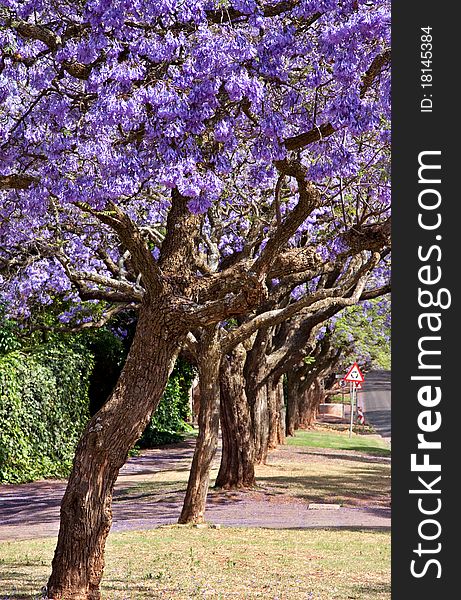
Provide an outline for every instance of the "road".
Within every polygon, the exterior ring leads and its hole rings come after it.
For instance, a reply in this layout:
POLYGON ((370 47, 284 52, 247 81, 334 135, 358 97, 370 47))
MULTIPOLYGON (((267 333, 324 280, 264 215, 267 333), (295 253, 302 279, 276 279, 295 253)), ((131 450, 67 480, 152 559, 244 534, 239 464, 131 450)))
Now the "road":
POLYGON ((372 424, 380 435, 390 441, 391 439, 391 371, 377 370, 369 372, 365 376, 365 381, 363 385, 363 389, 359 394, 359 404, 362 404, 365 415, 366 422, 372 424))

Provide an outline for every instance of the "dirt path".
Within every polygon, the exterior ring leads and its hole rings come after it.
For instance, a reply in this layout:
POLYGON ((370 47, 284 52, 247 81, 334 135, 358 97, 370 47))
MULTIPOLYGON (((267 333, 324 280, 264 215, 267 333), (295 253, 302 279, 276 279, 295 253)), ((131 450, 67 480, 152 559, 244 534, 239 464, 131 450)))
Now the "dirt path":
MULTIPOLYGON (((184 494, 184 479, 187 475, 193 451, 194 441, 190 440, 183 443, 162 448, 144 451, 141 456, 130 458, 121 471, 114 492, 112 531, 150 529, 158 526, 176 523, 180 513, 184 494), (165 485, 164 481, 170 474, 172 479, 165 485), (157 480, 162 473, 162 482, 157 480)), ((274 494, 263 488, 250 492, 209 492, 206 517, 209 522, 227 526, 237 526, 296 529, 333 527, 350 528, 390 528, 390 510, 387 506, 362 503, 356 506, 326 507, 313 507, 304 500, 285 494, 274 494)), ((66 482, 46 480, 23 485, 0 485, 0 540, 32 539, 57 535, 59 526, 59 508, 66 482)), ((311 460, 314 455, 309 449, 283 446, 270 455, 270 462, 311 460)), ((321 455, 323 460, 338 460, 348 455, 329 451, 321 455)))

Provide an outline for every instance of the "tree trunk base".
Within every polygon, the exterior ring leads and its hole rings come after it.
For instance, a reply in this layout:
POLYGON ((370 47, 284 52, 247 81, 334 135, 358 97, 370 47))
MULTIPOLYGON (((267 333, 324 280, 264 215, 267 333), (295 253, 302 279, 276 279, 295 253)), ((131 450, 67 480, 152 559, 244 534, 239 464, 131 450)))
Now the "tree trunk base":
POLYGON ((216 484, 213 489, 220 491, 241 491, 255 489, 256 485, 255 479, 251 482, 243 482, 233 483, 227 482, 221 485, 216 484))

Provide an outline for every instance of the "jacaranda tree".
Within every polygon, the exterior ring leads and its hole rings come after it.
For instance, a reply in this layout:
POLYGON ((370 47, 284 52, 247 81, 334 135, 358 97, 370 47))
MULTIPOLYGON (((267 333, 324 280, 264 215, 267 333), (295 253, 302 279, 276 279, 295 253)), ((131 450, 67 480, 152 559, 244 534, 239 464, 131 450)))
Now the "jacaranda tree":
MULTIPOLYGON (((309 216, 314 227, 319 209, 335 205, 331 226, 344 234, 350 248, 388 216, 389 6, 385 0, 370 4, 361 0, 220 1, 78 0, 2 0, 0 11, 0 264, 2 295, 18 319, 26 319, 34 302, 49 303, 58 295, 75 304, 60 319, 85 326, 99 324, 127 308, 138 311, 137 329, 125 366, 110 399, 89 422, 79 444, 61 509, 61 525, 48 588, 50 599, 99 600, 106 537, 111 526, 111 492, 119 470, 160 399, 177 353, 191 331, 250 313, 267 300, 275 262, 309 216), (218 240, 234 258, 220 261, 210 234, 216 209, 248 219, 249 235, 218 240), (352 187, 360 196, 361 211, 351 211, 352 187), (292 192, 283 198, 280 191, 288 183, 292 192)), ((333 243, 328 247, 333 256, 343 250, 333 243)), ((287 273, 297 271, 296 261, 287 263, 287 273)))
MULTIPOLYGON (((269 298, 254 312, 223 323, 193 330, 187 338, 187 349, 193 355, 199 371, 200 395, 199 433, 180 522, 199 522, 203 520, 210 467, 217 445, 220 416, 222 435, 222 453, 221 466, 216 482, 216 487, 239 488, 255 485, 254 462, 265 462, 268 450, 275 447, 282 439, 282 376, 291 371, 314 349, 319 326, 346 306, 351 306, 362 300, 377 297, 389 290, 388 282, 377 281, 375 274, 383 265, 389 242, 388 220, 372 228, 372 234, 362 232, 360 242, 347 247, 330 261, 322 261, 319 255, 332 240, 322 223, 316 220, 316 234, 323 232, 323 243, 312 233, 303 232, 303 246, 294 246, 279 255, 272 265, 271 274, 281 276, 268 282, 269 298)), ((303 377, 304 385, 308 385, 311 379, 303 377)))

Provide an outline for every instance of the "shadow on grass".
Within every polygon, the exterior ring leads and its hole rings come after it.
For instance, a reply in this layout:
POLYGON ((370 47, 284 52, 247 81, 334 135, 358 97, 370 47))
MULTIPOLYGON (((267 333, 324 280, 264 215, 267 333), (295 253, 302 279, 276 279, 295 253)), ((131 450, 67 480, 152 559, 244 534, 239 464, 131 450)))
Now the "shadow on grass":
MULTIPOLYGON (((353 526, 337 525, 316 525, 314 526, 310 525, 307 527, 285 527, 283 531, 301 531, 305 530, 314 531, 349 531, 353 533, 362 532, 364 531, 362 525, 353 526)), ((372 526, 368 525, 366 530, 372 533, 380 532, 387 533, 391 531, 391 525, 374 525, 372 526)), ((274 531, 281 531, 277 528, 261 527, 258 529, 264 529, 274 531)))
POLYGON ((382 598, 384 593, 390 597, 391 589, 391 583, 375 583, 373 584, 367 584, 355 585, 352 590, 352 595, 348 597, 353 598, 370 600, 373 600, 373 598, 382 598))
MULTIPOLYGON (((353 466, 343 473, 337 474, 322 473, 309 475, 301 474, 307 472, 300 468, 290 475, 284 475, 285 468, 283 464, 270 464, 269 468, 274 469, 276 473, 260 474, 257 478, 257 486, 249 490, 238 490, 226 491, 210 489, 209 496, 209 505, 231 505, 245 500, 246 492, 259 491, 270 497, 295 496, 307 502, 328 503, 332 502, 355 506, 367 503, 381 507, 389 507, 390 481, 386 487, 385 478, 389 476, 388 463, 380 463, 378 459, 374 461, 360 461, 354 456, 353 466)), ((181 505, 187 484, 183 481, 170 481, 142 482, 125 490, 117 492, 114 498, 114 504, 131 502, 141 503, 160 503, 164 509, 171 509, 170 519, 175 516, 181 505)), ((131 511, 125 506, 124 517, 139 518, 140 504, 131 511)), ((335 454, 329 455, 336 459, 342 457, 335 454)))
POLYGON ((385 457, 391 457, 391 450, 386 448, 376 447, 364 447, 360 446, 349 446, 343 449, 354 451, 361 452, 365 454, 370 454, 374 456, 385 457))
POLYGON ((390 460, 390 455, 380 455, 352 454, 345 451, 335 452, 336 448, 330 451, 319 448, 309 447, 297 447, 303 450, 300 454, 301 458, 304 455, 319 457, 336 460, 343 460, 367 463, 388 464, 390 460))
POLYGON ((26 561, 21 563, 10 563, 7 571, 3 569, 0 570, 0 596, 1 600, 37 600, 42 598, 40 591, 41 588, 46 582, 47 577, 41 575, 41 573, 32 574, 30 570, 24 568, 30 566, 26 561))
POLYGON ((18 594, 9 594, 3 595, 0 588, 0 594, 2 594, 1 599, 2 600, 42 600, 43 596, 40 594, 38 595, 33 593, 26 595, 22 593, 18 594))
POLYGON ((114 503, 130 501, 153 501, 164 500, 166 495, 167 496, 184 493, 187 486, 187 481, 178 480, 176 481, 161 481, 149 482, 151 481, 140 482, 128 488, 115 491, 113 499, 114 503))
POLYGON ((288 494, 300 497, 308 502, 325 503, 338 502, 355 505, 362 505, 364 501, 386 507, 389 505, 390 483, 387 490, 383 485, 383 478, 387 475, 383 469, 370 467, 362 469, 355 469, 352 474, 336 475, 323 474, 318 476, 290 476, 276 475, 258 477, 258 484, 264 486, 266 494, 274 496, 288 494))

